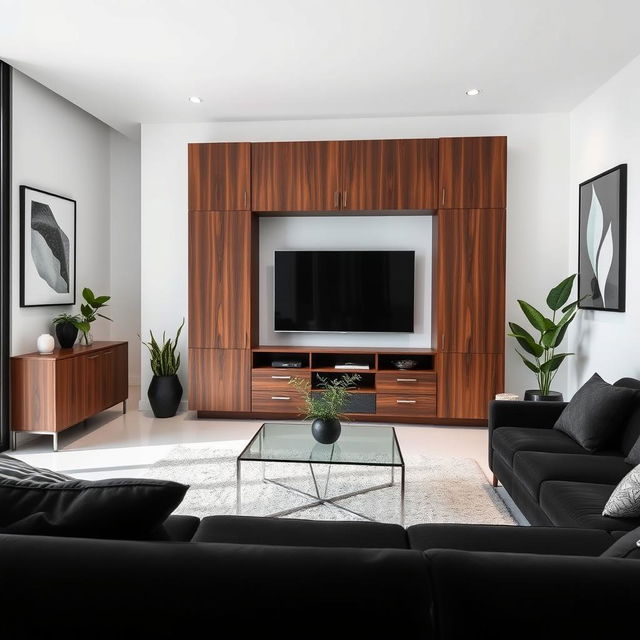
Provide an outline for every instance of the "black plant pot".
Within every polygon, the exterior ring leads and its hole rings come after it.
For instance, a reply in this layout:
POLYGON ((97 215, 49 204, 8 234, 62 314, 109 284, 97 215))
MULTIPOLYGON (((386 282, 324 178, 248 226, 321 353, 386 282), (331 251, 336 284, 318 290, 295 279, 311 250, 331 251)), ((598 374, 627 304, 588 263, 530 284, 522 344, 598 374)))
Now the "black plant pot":
POLYGON ((167 418, 175 415, 179 406, 183 393, 183 389, 181 384, 177 375, 161 376, 154 375, 150 384, 148 391, 148 397, 155 417, 160 418, 167 418))
POLYGON ((75 343, 78 334, 78 330, 72 323, 61 323, 56 325, 55 331, 61 348, 71 348, 75 343))
POLYGON ((548 395, 543 395, 540 390, 526 390, 524 396, 524 401, 556 401, 563 402, 563 397, 562 393, 555 391, 549 391, 548 395))
POLYGON ((313 437, 321 444, 332 444, 337 441, 341 433, 341 422, 337 419, 328 419, 316 418, 312 423, 311 429, 313 437))

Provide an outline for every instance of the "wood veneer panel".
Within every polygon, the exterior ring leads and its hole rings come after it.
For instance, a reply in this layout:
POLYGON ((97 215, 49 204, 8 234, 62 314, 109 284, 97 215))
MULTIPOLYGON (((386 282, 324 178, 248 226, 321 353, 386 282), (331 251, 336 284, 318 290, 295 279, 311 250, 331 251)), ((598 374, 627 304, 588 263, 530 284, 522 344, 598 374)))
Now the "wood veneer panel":
POLYGON ((419 417, 428 417, 436 415, 436 393, 420 395, 407 393, 402 394, 398 393, 391 394, 385 393, 378 393, 376 397, 376 413, 381 415, 396 416, 419 417))
POLYGON ((466 353, 504 353, 505 341, 505 249, 506 235, 504 210, 440 210, 438 214, 438 251, 436 301, 439 350, 447 352, 466 353))
POLYGON ((503 136, 493 137, 441 138, 439 142, 439 177, 440 185, 439 208, 506 208, 507 139, 503 136))
POLYGON ((438 205, 438 139, 405 139, 403 140, 370 140, 346 141, 341 143, 342 167, 342 210, 415 210, 436 209, 438 205))
POLYGON ((95 379, 87 377, 87 358, 80 356, 60 360, 55 363, 56 372, 55 393, 56 428, 62 428, 80 422, 90 415, 87 402, 87 395, 84 390, 96 384, 95 379))
POLYGON ((376 375, 376 392, 398 393, 436 394, 436 373, 413 372, 410 370, 399 370, 396 372, 378 372, 376 375))
POLYGON ((201 411, 251 411, 251 391, 250 386, 251 354, 250 350, 223 349, 197 349, 189 348, 189 409, 201 411))
POLYGON ((267 371, 259 371, 254 369, 251 376, 252 380, 252 391, 277 391, 282 392, 286 391, 288 395, 295 393, 295 390, 289 381, 294 378, 300 378, 310 382, 312 375, 308 372, 300 372, 296 371, 290 372, 276 369, 267 371))
POLYGON ((11 358, 11 429, 29 431, 54 431, 56 422, 55 401, 55 359, 44 360, 25 358, 11 358))
POLYGON ((188 144, 188 177, 189 211, 232 210, 251 210, 250 185, 250 161, 251 147, 250 143, 205 143, 205 144, 188 144))
POLYGON ((197 348, 249 348, 251 336, 251 212, 209 212, 189 212, 189 346, 197 348))
POLYGON ((338 193, 339 189, 339 143, 332 141, 321 142, 290 142, 252 143, 252 211, 330 211, 339 209, 338 193))

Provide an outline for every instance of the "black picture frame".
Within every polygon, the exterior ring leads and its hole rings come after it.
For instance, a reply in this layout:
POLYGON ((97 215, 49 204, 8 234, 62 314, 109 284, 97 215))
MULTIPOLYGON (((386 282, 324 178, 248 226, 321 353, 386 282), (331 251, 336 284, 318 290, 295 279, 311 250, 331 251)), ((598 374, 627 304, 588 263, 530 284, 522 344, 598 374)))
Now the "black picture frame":
POLYGON ((624 312, 626 301, 626 220, 627 198, 627 164, 621 164, 579 184, 578 286, 579 308, 600 311, 624 312))
POLYGON ((38 307, 74 305, 76 301, 76 201, 70 198, 25 185, 21 185, 19 190, 20 194, 20 307, 38 307), (27 247, 30 243, 32 234, 27 239, 27 230, 31 229, 31 225, 27 221, 27 215, 32 215, 27 209, 29 203, 33 202, 33 195, 40 196, 56 223, 56 212, 50 209, 59 205, 64 211, 64 229, 58 227, 69 240, 69 253, 66 265, 68 292, 56 292, 52 286, 43 278, 38 279, 32 253, 27 251, 27 247), (72 234, 72 238, 68 238, 68 234, 72 234))

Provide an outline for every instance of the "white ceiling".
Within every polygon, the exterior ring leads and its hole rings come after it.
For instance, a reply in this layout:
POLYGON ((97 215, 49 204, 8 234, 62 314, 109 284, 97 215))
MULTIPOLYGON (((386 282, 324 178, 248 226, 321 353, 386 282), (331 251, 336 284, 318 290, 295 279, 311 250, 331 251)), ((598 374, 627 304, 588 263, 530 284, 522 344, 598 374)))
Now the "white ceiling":
POLYGON ((282 119, 447 114, 568 111, 640 52, 640 2, 634 0, 129 0, 0 0, 0 58, 124 133, 133 131, 136 123, 250 119, 282 119), (480 87, 482 94, 472 99, 464 94, 469 87, 480 87), (195 106, 186 99, 192 95, 202 96, 204 103, 195 106))

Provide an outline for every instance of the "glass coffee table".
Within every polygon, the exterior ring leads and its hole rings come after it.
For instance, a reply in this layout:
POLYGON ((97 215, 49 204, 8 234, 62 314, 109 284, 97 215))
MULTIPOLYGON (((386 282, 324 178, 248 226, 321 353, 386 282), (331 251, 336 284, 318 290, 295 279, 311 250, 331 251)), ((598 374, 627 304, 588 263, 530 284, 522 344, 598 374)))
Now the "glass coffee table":
POLYGON ((312 436, 310 423, 264 423, 237 458, 237 513, 242 514, 242 464, 249 462, 262 462, 262 480, 309 499, 308 503, 268 515, 276 518, 322 505, 328 505, 366 520, 373 519, 337 503, 349 497, 393 486, 396 480, 396 469, 400 470, 400 519, 404 523, 405 465, 394 428, 386 426, 367 426, 343 425, 340 437, 336 443, 328 445, 318 443, 312 436), (366 467, 388 467, 390 472, 389 481, 338 495, 328 495, 331 469, 333 465, 350 465, 366 467), (308 464, 314 493, 307 492, 274 479, 265 478, 265 462, 308 464), (313 465, 329 465, 323 489, 313 465))

